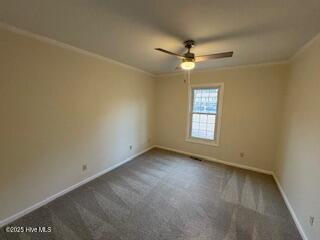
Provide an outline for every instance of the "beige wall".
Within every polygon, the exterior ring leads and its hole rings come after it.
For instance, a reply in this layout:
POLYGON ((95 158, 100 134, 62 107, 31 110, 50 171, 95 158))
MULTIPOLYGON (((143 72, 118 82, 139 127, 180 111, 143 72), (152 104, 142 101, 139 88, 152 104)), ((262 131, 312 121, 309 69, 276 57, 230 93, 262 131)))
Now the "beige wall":
POLYGON ((114 63, 9 32, 0 29, 0 150, 1 154, 0 165, 0 221, 80 181, 122 161, 140 151, 145 149, 153 144, 153 138, 154 80, 150 75, 124 67, 114 63), (82 163, 87 163, 88 169, 84 174, 82 171, 82 163), (129 150, 129 144, 133 144, 133 150, 129 150))
POLYGON ((5 30, 0 30, 0 153, 0 221, 78 182, 120 162, 144 149, 155 144, 184 151, 205 155, 233 163, 274 171, 309 239, 318 239, 320 235, 320 192, 317 179, 320 167, 320 110, 320 67, 320 36, 302 51, 290 64, 266 65, 218 70, 193 72, 191 76, 192 83, 197 84, 216 82, 225 82, 220 146, 216 147, 186 142, 187 85, 184 81, 184 75, 178 74, 157 77, 156 82, 150 75, 104 60, 9 32, 5 30), (315 216, 315 225, 311 228, 308 223, 310 215, 315 216), (89 169, 83 173, 81 167, 85 162, 89 169), (244 159, 240 157, 240 151, 245 153, 244 159), (133 150, 128 149, 132 143, 133 150))
POLYGON ((282 124, 282 133, 281 142, 279 146, 279 157, 277 162, 276 173, 280 183, 292 206, 306 234, 310 240, 320 239, 320 189, 319 185, 320 169, 320 34, 313 42, 304 48, 294 59, 290 66, 289 73, 289 79, 286 93, 284 113, 282 124), (314 216, 315 220, 313 228, 309 224, 309 216, 314 216))
POLYGON ((158 77, 156 83, 156 143, 162 146, 212 157, 233 163, 241 164, 266 170, 273 170, 274 166, 276 142, 277 136, 279 129, 279 119, 281 111, 281 105, 283 101, 283 94, 285 83, 286 69, 286 65, 282 64, 278 65, 266 65, 262 66, 234 68, 222 70, 192 72, 190 81, 194 84, 199 84, 217 82, 224 82, 224 90, 223 109, 220 142, 220 146, 218 147, 186 142, 187 98, 187 85, 184 81, 184 75, 170 75, 158 77), (239 157, 241 152, 245 153, 244 158, 239 157))

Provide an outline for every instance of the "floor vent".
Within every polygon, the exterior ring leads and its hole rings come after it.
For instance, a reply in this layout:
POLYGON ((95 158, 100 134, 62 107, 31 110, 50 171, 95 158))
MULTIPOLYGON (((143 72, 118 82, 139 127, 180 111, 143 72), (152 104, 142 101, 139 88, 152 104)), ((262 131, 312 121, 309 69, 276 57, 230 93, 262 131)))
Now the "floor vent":
POLYGON ((199 158, 194 156, 190 156, 191 159, 198 161, 202 161, 203 160, 199 158))

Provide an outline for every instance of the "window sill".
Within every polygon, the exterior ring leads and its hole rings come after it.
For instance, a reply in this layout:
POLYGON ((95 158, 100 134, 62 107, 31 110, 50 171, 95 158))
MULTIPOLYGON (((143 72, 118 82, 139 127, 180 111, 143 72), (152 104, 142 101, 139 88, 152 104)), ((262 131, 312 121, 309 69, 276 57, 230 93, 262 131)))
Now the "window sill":
POLYGON ((219 143, 215 140, 208 140, 196 138, 194 138, 188 137, 190 138, 186 138, 185 141, 188 142, 207 145, 218 147, 219 145, 219 143))

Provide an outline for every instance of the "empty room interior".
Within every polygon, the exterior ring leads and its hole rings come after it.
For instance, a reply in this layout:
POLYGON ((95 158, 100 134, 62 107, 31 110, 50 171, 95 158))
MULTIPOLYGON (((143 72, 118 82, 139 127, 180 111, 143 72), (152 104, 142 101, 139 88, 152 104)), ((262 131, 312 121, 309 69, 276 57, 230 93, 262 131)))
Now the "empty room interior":
POLYGON ((50 240, 302 240, 320 240, 320 0, 244 0, 240 1, 232 0, 133 0, 0 0, 0 240, 50 240))

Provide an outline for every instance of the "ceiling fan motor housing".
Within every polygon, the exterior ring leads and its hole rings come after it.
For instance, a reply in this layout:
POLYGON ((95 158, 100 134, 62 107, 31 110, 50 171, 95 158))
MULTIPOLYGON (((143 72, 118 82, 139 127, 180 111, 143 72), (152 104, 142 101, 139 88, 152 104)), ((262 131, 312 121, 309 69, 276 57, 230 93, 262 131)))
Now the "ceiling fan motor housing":
POLYGON ((190 60, 194 60, 195 58, 195 57, 194 53, 188 52, 184 54, 184 58, 190 60))
POLYGON ((188 49, 187 53, 184 54, 184 56, 185 60, 190 61, 194 61, 195 57, 194 53, 191 53, 190 50, 195 44, 196 43, 192 40, 186 40, 184 43, 185 47, 188 49))
POLYGON ((193 40, 186 40, 184 43, 185 47, 189 49, 189 50, 195 45, 195 41, 193 40))

